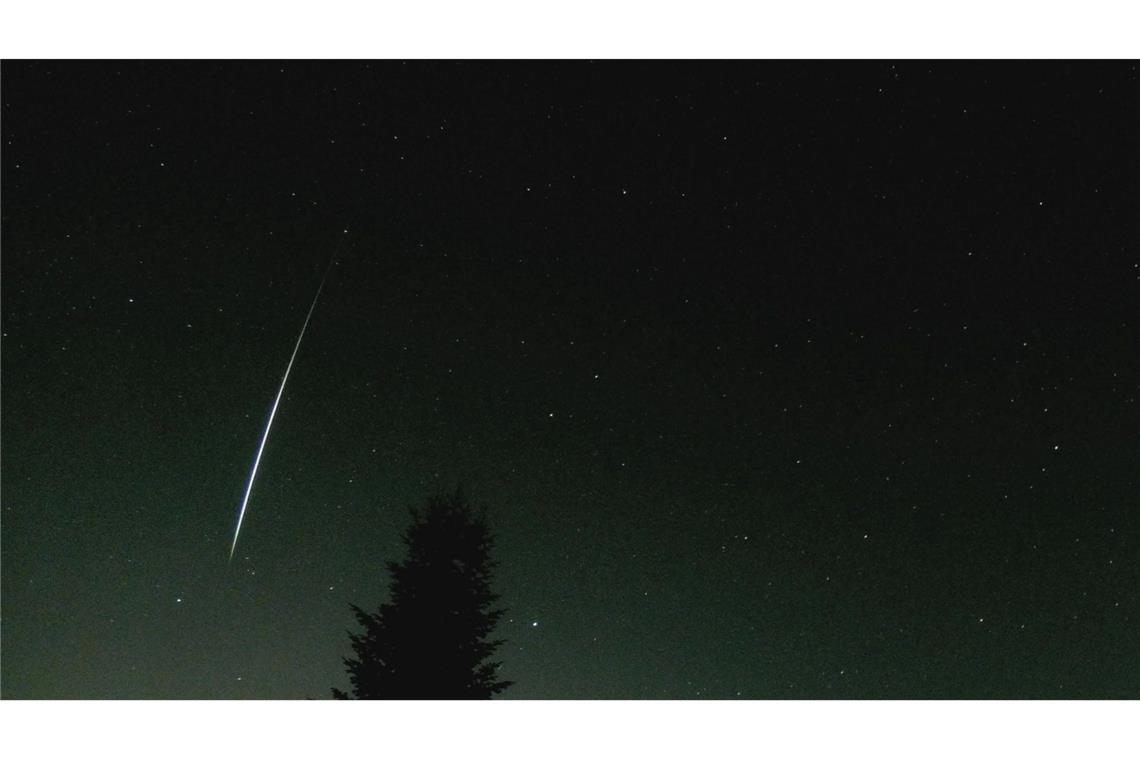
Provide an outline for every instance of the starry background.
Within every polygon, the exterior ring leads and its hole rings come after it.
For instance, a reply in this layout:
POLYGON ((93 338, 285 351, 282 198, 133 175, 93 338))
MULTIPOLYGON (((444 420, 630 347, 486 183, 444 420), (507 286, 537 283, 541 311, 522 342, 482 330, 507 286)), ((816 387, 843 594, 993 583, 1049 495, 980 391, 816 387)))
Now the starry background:
POLYGON ((489 512, 497 541, 508 698, 1082 698, 1140 697, 1140 289, 1137 73, 1135 63, 711 62, 6 62, 2 70, 2 408, 3 696, 9 698, 323 698, 345 684, 349 603, 378 604, 409 508, 458 483, 489 512), (337 256, 285 391, 232 566, 226 560, 236 511, 273 395, 326 262, 337 256))

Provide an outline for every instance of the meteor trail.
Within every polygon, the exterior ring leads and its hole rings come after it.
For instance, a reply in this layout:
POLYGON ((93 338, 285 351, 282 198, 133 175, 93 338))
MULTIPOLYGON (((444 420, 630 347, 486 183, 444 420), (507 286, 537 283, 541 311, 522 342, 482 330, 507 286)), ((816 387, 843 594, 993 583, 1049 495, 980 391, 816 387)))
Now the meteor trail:
POLYGON ((294 347, 272 407, 262 436, 257 451, 241 504, 229 556, 231 563, 235 551, 238 538, 265 445, 287 381, 302 340, 336 255, 335 248, 323 275, 294 347))

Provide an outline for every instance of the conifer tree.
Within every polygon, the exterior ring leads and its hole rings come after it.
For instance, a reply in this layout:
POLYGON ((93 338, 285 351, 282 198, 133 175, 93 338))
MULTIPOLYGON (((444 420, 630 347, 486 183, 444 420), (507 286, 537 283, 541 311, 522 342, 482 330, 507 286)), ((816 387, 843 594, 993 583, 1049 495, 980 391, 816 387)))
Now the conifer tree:
POLYGON ((489 639, 504 611, 492 608, 499 597, 490 590, 491 571, 495 565, 490 556, 492 542, 484 512, 476 515, 464 498, 460 489, 452 497, 434 496, 423 510, 411 510, 412 523, 403 536, 408 556, 401 562, 389 562, 389 601, 372 614, 355 605, 350 606, 363 631, 349 634, 354 656, 343 660, 352 685, 352 695, 333 688, 333 696, 342 699, 472 699, 489 698, 511 685, 497 677, 498 662, 487 662, 503 641, 489 639))

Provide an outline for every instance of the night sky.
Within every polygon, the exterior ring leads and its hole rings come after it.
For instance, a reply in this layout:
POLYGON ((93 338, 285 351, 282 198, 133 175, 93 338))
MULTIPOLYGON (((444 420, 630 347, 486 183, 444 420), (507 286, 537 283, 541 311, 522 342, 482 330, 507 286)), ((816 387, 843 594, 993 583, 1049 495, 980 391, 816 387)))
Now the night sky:
POLYGON ((346 685, 350 601, 372 609, 385 597, 385 562, 400 558, 408 508, 460 484, 492 521, 503 605, 505 698, 1135 698, 1140 696, 1140 93, 1134 62, 705 62, 5 62, 2 69, 2 695, 7 698, 323 698, 346 685), (281 401, 232 565, 227 560, 238 506, 275 391, 328 260, 336 256, 281 401))

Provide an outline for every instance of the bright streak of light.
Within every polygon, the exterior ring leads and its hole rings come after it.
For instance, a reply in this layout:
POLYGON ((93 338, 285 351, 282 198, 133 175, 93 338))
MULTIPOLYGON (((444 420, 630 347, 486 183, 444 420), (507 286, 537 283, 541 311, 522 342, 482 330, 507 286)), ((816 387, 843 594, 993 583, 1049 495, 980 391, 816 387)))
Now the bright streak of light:
POLYGON ((228 560, 232 561, 252 490, 265 446, 290 373, 306 330, 315 308, 333 262, 331 257, 329 265, 325 272, 309 310, 288 363, 259 444, 241 504, 228 560))

